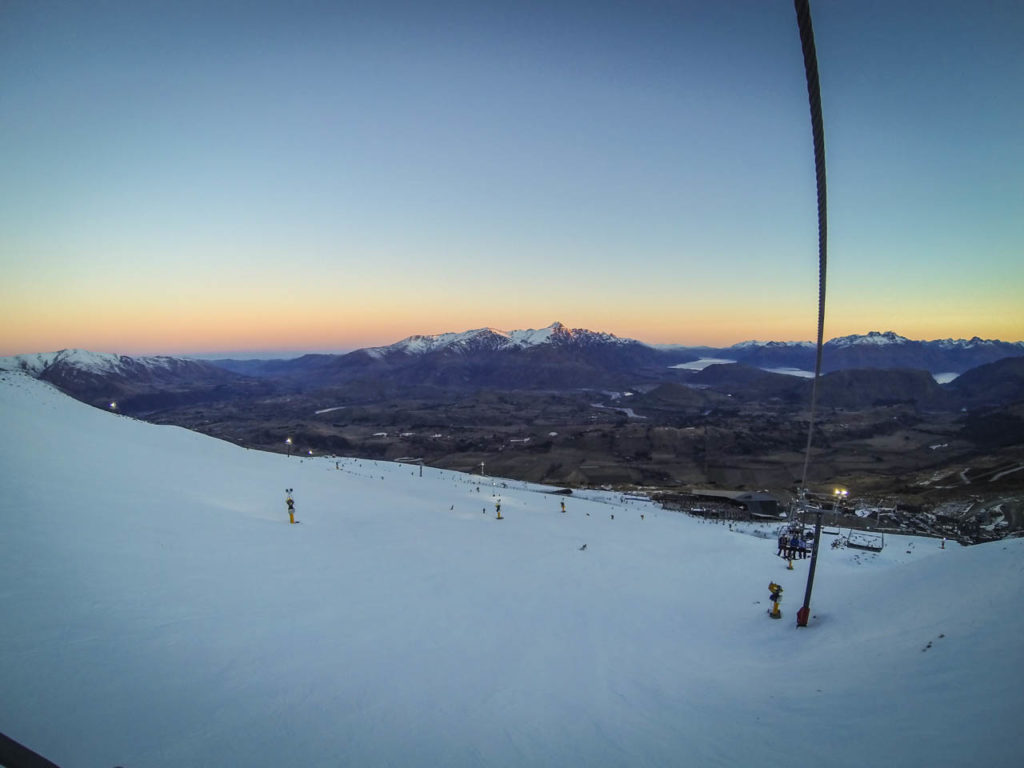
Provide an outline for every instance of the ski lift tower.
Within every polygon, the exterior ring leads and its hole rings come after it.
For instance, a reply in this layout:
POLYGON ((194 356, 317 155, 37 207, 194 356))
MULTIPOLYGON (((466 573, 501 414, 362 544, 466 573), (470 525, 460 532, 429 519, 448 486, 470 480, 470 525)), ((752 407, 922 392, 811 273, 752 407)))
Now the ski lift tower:
MULTIPOLYGON (((807 627, 810 611, 810 603, 822 529, 822 521, 823 509, 819 506, 815 506, 815 521, 814 536, 803 605, 797 612, 797 627, 807 627)), ((801 488, 801 502, 806 512, 806 490, 801 488)))

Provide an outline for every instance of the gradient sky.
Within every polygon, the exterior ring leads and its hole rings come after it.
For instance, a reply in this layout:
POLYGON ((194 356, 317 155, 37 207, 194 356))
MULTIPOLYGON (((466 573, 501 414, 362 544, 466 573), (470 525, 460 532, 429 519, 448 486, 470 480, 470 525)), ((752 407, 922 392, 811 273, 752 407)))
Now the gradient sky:
MULTIPOLYGON (((396 341, 408 335, 482 328, 539 328, 556 321, 656 343, 729 344, 749 339, 811 340, 816 334, 817 230, 810 126, 801 50, 792 3, 779 0, 712 2, 196 2, 60 2, 5 0, 0 12, 0 356, 73 347, 133 354, 302 349, 339 351, 396 341)), ((912 338, 1024 338, 1024 3, 812 1, 822 89, 829 191, 829 280, 825 337, 890 329, 912 338)))

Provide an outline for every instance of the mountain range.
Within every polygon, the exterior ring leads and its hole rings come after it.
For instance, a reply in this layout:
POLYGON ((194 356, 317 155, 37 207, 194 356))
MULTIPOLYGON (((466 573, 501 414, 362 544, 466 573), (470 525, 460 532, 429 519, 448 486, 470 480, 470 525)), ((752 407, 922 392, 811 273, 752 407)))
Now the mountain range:
MULTIPOLYGON (((890 331, 882 332, 873 331, 863 335, 850 335, 831 339, 823 344, 822 371, 827 372, 852 368, 901 369, 916 369, 929 371, 933 374, 959 374, 972 368, 1008 357, 1024 355, 1024 342, 1008 342, 975 338, 970 339, 912 340, 890 331)), ((719 357, 761 368, 790 368, 813 372, 815 361, 816 347, 813 342, 746 341, 729 347, 671 347, 686 354, 700 354, 706 357, 719 357)))
MULTIPOLYGON (((173 357, 133 357, 73 350, 5 358, 0 367, 24 370, 87 402, 107 408, 116 399, 126 410, 140 412, 172 406, 285 393, 344 388, 349 395, 380 399, 399 393, 488 390, 649 389, 665 382, 720 390, 750 398, 770 398, 804 403, 810 382, 772 370, 813 371, 815 350, 812 342, 745 342, 727 347, 658 347, 608 333, 569 328, 557 322, 545 328, 510 331, 485 328, 456 333, 411 336, 392 345, 361 349, 345 354, 311 354, 288 360, 201 360, 173 357)), ((982 339, 914 341, 890 332, 832 338, 823 347, 823 404, 851 407, 889 402, 912 402, 931 408, 986 404, 1004 405, 1024 398, 1024 343, 982 339), (939 374, 965 374, 942 387, 933 378, 939 374)))

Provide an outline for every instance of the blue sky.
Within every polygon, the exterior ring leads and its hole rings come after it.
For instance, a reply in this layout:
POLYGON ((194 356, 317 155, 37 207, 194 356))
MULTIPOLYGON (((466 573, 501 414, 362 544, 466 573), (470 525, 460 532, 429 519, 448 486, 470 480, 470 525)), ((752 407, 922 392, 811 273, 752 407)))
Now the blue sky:
MULTIPOLYGON (((790 2, 713 3, 6 3, 0 12, 0 252, 0 355, 74 347, 132 353, 260 349, 345 349, 394 341, 412 333, 543 326, 555 321, 655 342, 728 344, 752 338, 811 339, 816 325, 817 231, 809 118, 800 45, 790 2)), ((974 336, 1024 339, 1024 140, 1024 7, 1018 2, 984 3, 812 2, 825 120, 830 219, 827 336, 891 329, 915 338, 974 336)))

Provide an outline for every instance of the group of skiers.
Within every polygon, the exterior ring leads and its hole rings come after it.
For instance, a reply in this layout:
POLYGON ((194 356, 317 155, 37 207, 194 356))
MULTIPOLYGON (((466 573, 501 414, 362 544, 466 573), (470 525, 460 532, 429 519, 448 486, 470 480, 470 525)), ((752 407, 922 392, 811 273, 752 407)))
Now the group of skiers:
POLYGON ((778 556, 782 557, 788 560, 797 559, 803 559, 809 556, 807 540, 797 533, 789 533, 783 532, 778 538, 778 556))

